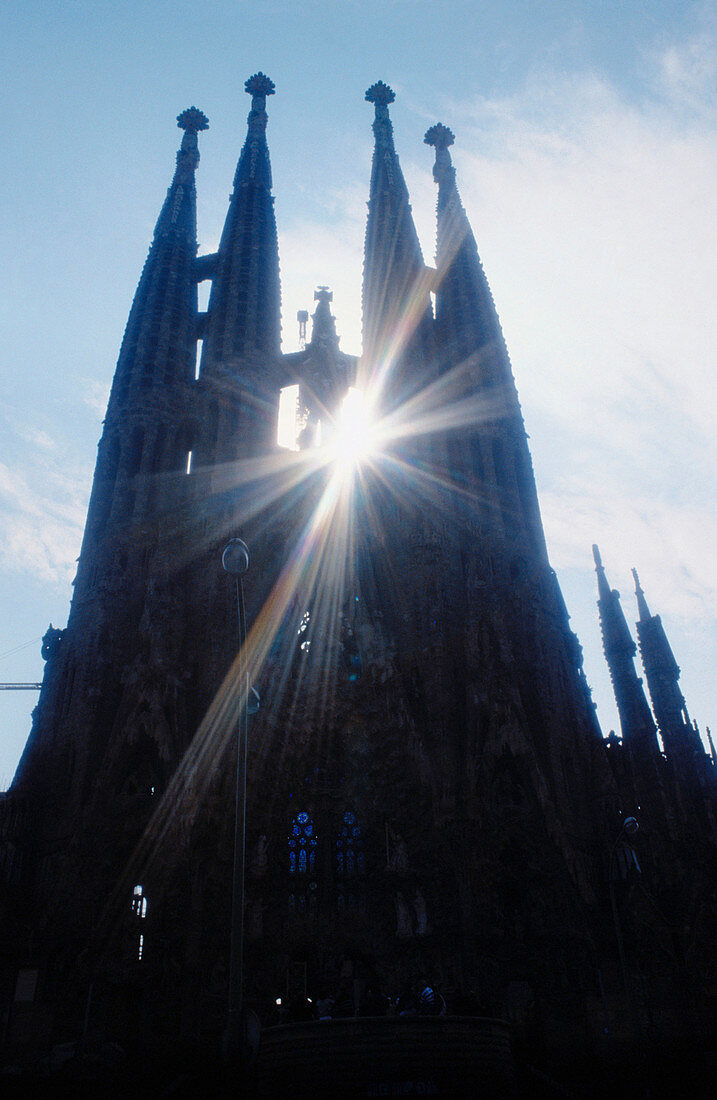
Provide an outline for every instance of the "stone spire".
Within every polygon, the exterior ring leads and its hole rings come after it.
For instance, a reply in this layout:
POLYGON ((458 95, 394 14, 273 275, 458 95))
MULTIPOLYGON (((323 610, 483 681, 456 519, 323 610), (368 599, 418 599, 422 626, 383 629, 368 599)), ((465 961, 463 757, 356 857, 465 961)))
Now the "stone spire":
POLYGON ((85 567, 99 546, 106 524, 114 517, 125 531, 148 507, 157 510, 169 502, 160 500, 160 474, 175 473, 187 462, 186 422, 189 395, 195 374, 198 314, 195 269, 197 247, 195 170, 199 161, 197 133, 208 128, 207 117, 194 106, 178 115, 177 124, 184 132, 172 181, 156 224, 154 235, 131 308, 117 364, 100 443, 73 604, 82 597, 89 574, 85 567))
POLYGON ((425 133, 424 141, 435 149, 434 179, 438 185, 437 222, 437 240, 436 319, 438 335, 446 367, 480 354, 479 380, 483 382, 508 381, 510 391, 515 394, 509 359, 493 298, 483 269, 472 230, 458 192, 456 177, 449 150, 455 139, 451 129, 438 122, 425 133))
POLYGON ((388 107, 396 98, 392 89, 381 80, 367 90, 365 98, 375 106, 374 132, 375 144, 372 166, 363 276, 363 351, 362 370, 367 379, 380 380, 384 408, 394 407, 421 386, 432 341, 432 321, 430 299, 431 277, 425 266, 411 211, 408 192, 395 149, 388 107))
POLYGON ((660 616, 651 616, 636 569, 632 569, 639 614, 637 630, 640 653, 654 713, 663 741, 666 753, 675 762, 697 753, 701 758, 705 755, 698 735, 692 726, 684 698, 678 684, 680 671, 667 638, 660 616))
POLYGON ((146 393, 148 387, 179 381, 190 382, 194 375, 197 314, 197 296, 193 270, 197 248, 195 171, 199 161, 197 133, 208 128, 208 120, 202 111, 192 106, 181 113, 176 120, 184 135, 176 159, 175 173, 157 221, 153 239, 132 305, 117 365, 108 412, 109 421, 119 406, 124 406, 130 394, 146 393))
POLYGON ((314 299, 317 303, 315 311, 312 317, 312 332, 310 346, 325 345, 338 351, 339 340, 336 330, 335 318, 331 312, 330 304, 333 299, 333 294, 327 286, 319 286, 314 294, 314 299))
POLYGON ((467 471, 467 481, 480 496, 485 496, 484 477, 495 482, 492 490, 503 514, 506 533, 519 537, 524 533, 546 562, 547 555, 530 453, 507 348, 468 218, 461 202, 449 150, 454 143, 454 133, 440 122, 428 129, 423 141, 435 149, 434 179, 438 185, 436 277, 436 338, 441 372, 452 401, 474 404, 479 396, 482 406, 479 424, 469 424, 459 437, 454 431, 453 450, 463 450, 457 465, 467 471), (490 452, 490 462, 480 457, 481 452, 490 452))
POLYGON ((274 93, 274 83, 261 72, 245 81, 245 88, 252 98, 246 139, 239 160, 234 180, 234 186, 216 260, 205 331, 201 373, 234 375, 242 361, 259 357, 276 358, 280 352, 280 292, 278 248, 269 154, 266 139, 266 98, 274 93))
POLYGON ((634 657, 637 651, 622 610, 618 591, 610 589, 597 545, 592 545, 598 583, 598 606, 604 651, 609 669, 621 724, 624 743, 634 761, 646 755, 657 757, 659 750, 655 727, 641 680, 637 675, 634 665, 634 657))

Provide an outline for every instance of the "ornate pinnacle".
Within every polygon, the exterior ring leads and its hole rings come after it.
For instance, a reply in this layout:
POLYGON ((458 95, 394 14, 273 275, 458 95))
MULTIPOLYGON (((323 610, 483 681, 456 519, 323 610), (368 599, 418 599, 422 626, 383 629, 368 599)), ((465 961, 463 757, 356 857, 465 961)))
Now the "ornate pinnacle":
POLYGON ((245 85, 245 91, 253 96, 267 96, 275 93, 275 85, 273 81, 262 72, 258 72, 246 80, 245 85))
POLYGON ((428 129, 424 138, 424 143, 437 149, 446 149, 454 144, 455 137, 452 131, 447 127, 441 123, 437 123, 428 129))
POLYGON ((209 128, 209 123, 205 114, 200 110, 193 106, 180 113, 177 117, 177 123, 178 127, 189 133, 195 134, 209 128))
POLYGON ((366 101, 372 102, 378 106, 386 106, 395 101, 395 94, 391 88, 381 80, 375 83, 366 91, 365 96, 366 101))

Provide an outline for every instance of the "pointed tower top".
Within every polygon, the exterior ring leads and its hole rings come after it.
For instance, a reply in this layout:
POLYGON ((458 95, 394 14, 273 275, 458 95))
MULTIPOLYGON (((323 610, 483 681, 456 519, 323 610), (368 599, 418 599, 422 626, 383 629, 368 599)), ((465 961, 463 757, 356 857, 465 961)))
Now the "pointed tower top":
POLYGON ((275 93, 275 85, 273 81, 262 72, 258 72, 245 80, 245 89, 247 93, 251 94, 253 98, 260 98, 265 99, 266 96, 271 95, 275 93))
POLYGON ((193 105, 181 112, 177 117, 177 124, 179 128, 185 131, 177 157, 177 168, 180 176, 184 177, 187 173, 191 173, 197 168, 199 161, 199 154, 197 138, 197 133, 209 128, 209 123, 205 114, 193 105))
POLYGON ((196 134, 209 128, 209 124, 206 114, 194 106, 193 106, 181 112, 177 117, 177 126, 188 133, 196 134))
MULTIPOLYGON (((616 590, 611 590, 601 558, 598 546, 594 543, 592 548, 596 569, 598 584, 598 594, 600 600, 612 602, 614 596, 618 602, 615 606, 619 606, 619 592, 616 590)), ((627 625, 625 622, 625 631, 627 631, 627 625)), ((622 615, 622 610, 619 614, 622 615)), ((632 648, 635 648, 633 644, 632 648)))
POLYGON ((391 88, 384 82, 380 80, 376 82, 366 91, 365 96, 366 101, 376 104, 377 114, 380 107, 386 108, 389 104, 395 101, 395 94, 391 88))
POLYGON ((648 621, 652 618, 645 597, 644 592, 640 584, 637 570, 633 567, 632 572, 635 583, 635 590, 636 594, 640 621, 648 621))
POLYGON ((252 99, 247 121, 247 133, 234 176, 234 187, 220 243, 208 309, 200 371, 208 376, 213 370, 225 371, 229 363, 234 374, 241 359, 260 353, 274 358, 280 352, 280 292, 277 233, 273 206, 271 166, 266 136, 267 122, 266 97, 275 91, 274 81, 259 71, 245 80, 245 89, 252 99))
POLYGON ((393 153, 393 129, 387 106, 395 100, 395 95, 392 89, 382 81, 377 81, 365 92, 365 99, 375 104, 375 116, 373 127, 377 147, 387 149, 393 153))
POLYGON ((314 294, 314 300, 317 304, 316 309, 312 317, 312 327, 311 346, 327 341, 338 348, 339 341, 336 332, 335 319, 331 312, 330 305, 333 299, 333 294, 327 286, 319 286, 314 294))
POLYGON ((451 130, 442 123, 437 123, 428 129, 424 137, 424 143, 430 146, 434 146, 438 150, 447 150, 455 141, 455 136, 451 130))
POLYGON ((438 123, 429 128, 424 137, 424 144, 435 147, 436 157, 433 172, 434 180, 439 184, 450 173, 452 181, 455 181, 455 170, 452 165, 451 157, 448 151, 449 147, 454 144, 455 137, 452 131, 442 123, 438 123))
POLYGON ((194 268, 197 249, 195 171, 199 162, 197 133, 208 128, 208 120, 202 111, 192 105, 177 116, 177 125, 184 131, 172 180, 157 220, 151 245, 132 305, 119 356, 105 423, 112 426, 117 424, 116 411, 121 410, 122 423, 126 423, 128 400, 134 412, 142 416, 149 385, 166 390, 167 384, 186 385, 193 379, 196 354, 196 282, 194 268))
MULTIPOLYGON (((374 140, 364 258, 363 297, 363 354, 361 370, 367 373, 376 392, 383 392, 384 411, 396 405, 421 386, 421 374, 427 370, 433 345, 433 323, 429 293, 429 281, 412 215, 408 192, 395 148, 388 106, 395 98, 393 90, 382 81, 377 81, 365 92, 365 99, 375 105, 374 140)), ((361 385, 369 384, 366 376, 361 385)))

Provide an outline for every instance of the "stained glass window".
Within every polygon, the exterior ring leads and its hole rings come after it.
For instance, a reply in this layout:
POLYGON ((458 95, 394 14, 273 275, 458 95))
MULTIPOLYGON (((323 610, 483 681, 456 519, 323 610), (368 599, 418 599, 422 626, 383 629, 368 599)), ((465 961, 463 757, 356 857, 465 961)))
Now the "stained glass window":
POLYGON ((288 839, 289 863, 289 872, 293 875, 313 874, 315 870, 317 839, 310 813, 303 810, 296 814, 291 823, 288 839))
POLYGON ((339 876, 350 877, 363 874, 365 866, 362 835, 360 825, 354 812, 349 810, 343 814, 342 825, 336 841, 336 870, 339 876))

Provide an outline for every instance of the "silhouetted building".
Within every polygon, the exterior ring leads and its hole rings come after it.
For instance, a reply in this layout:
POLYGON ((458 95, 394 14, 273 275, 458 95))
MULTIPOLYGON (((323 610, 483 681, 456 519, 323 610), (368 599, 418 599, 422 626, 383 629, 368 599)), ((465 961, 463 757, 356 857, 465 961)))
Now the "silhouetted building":
POLYGON ((245 945, 245 1001, 267 1024, 278 1003, 342 1002, 341 1015, 357 1015, 369 991, 393 1002, 422 978, 448 1007, 511 1020, 530 1057, 598 1057, 610 1039, 636 1041, 636 1032, 671 1042, 706 1031, 715 985, 714 767, 687 715, 673 655, 639 588, 639 640, 663 749, 633 661, 636 647, 598 558, 600 615, 624 735, 603 740, 558 582, 548 560, 524 423, 498 317, 459 194, 445 125, 430 127, 439 197, 436 269, 424 265, 388 115, 394 92, 380 81, 365 94, 376 110, 363 283, 363 355, 340 352, 329 289, 318 288, 311 337, 297 353, 281 354, 279 260, 266 130, 271 81, 259 73, 245 83, 253 104, 218 253, 197 257, 195 172, 205 115, 191 107, 177 119, 185 136, 133 303, 109 399, 68 625, 45 637, 46 674, 29 741, 2 808, 6 935, 2 938, 11 1042, 68 1039, 95 1028, 123 1043, 219 1045, 226 1014, 238 724, 252 700, 248 749, 245 945), (220 564, 227 540, 240 536, 252 559, 244 582, 249 630, 240 658, 234 585, 220 564), (276 443, 280 405, 290 419, 289 447, 276 443), (212 281, 207 313, 198 312, 197 283, 212 281), (643 827, 634 839, 622 824, 629 814, 643 827))

